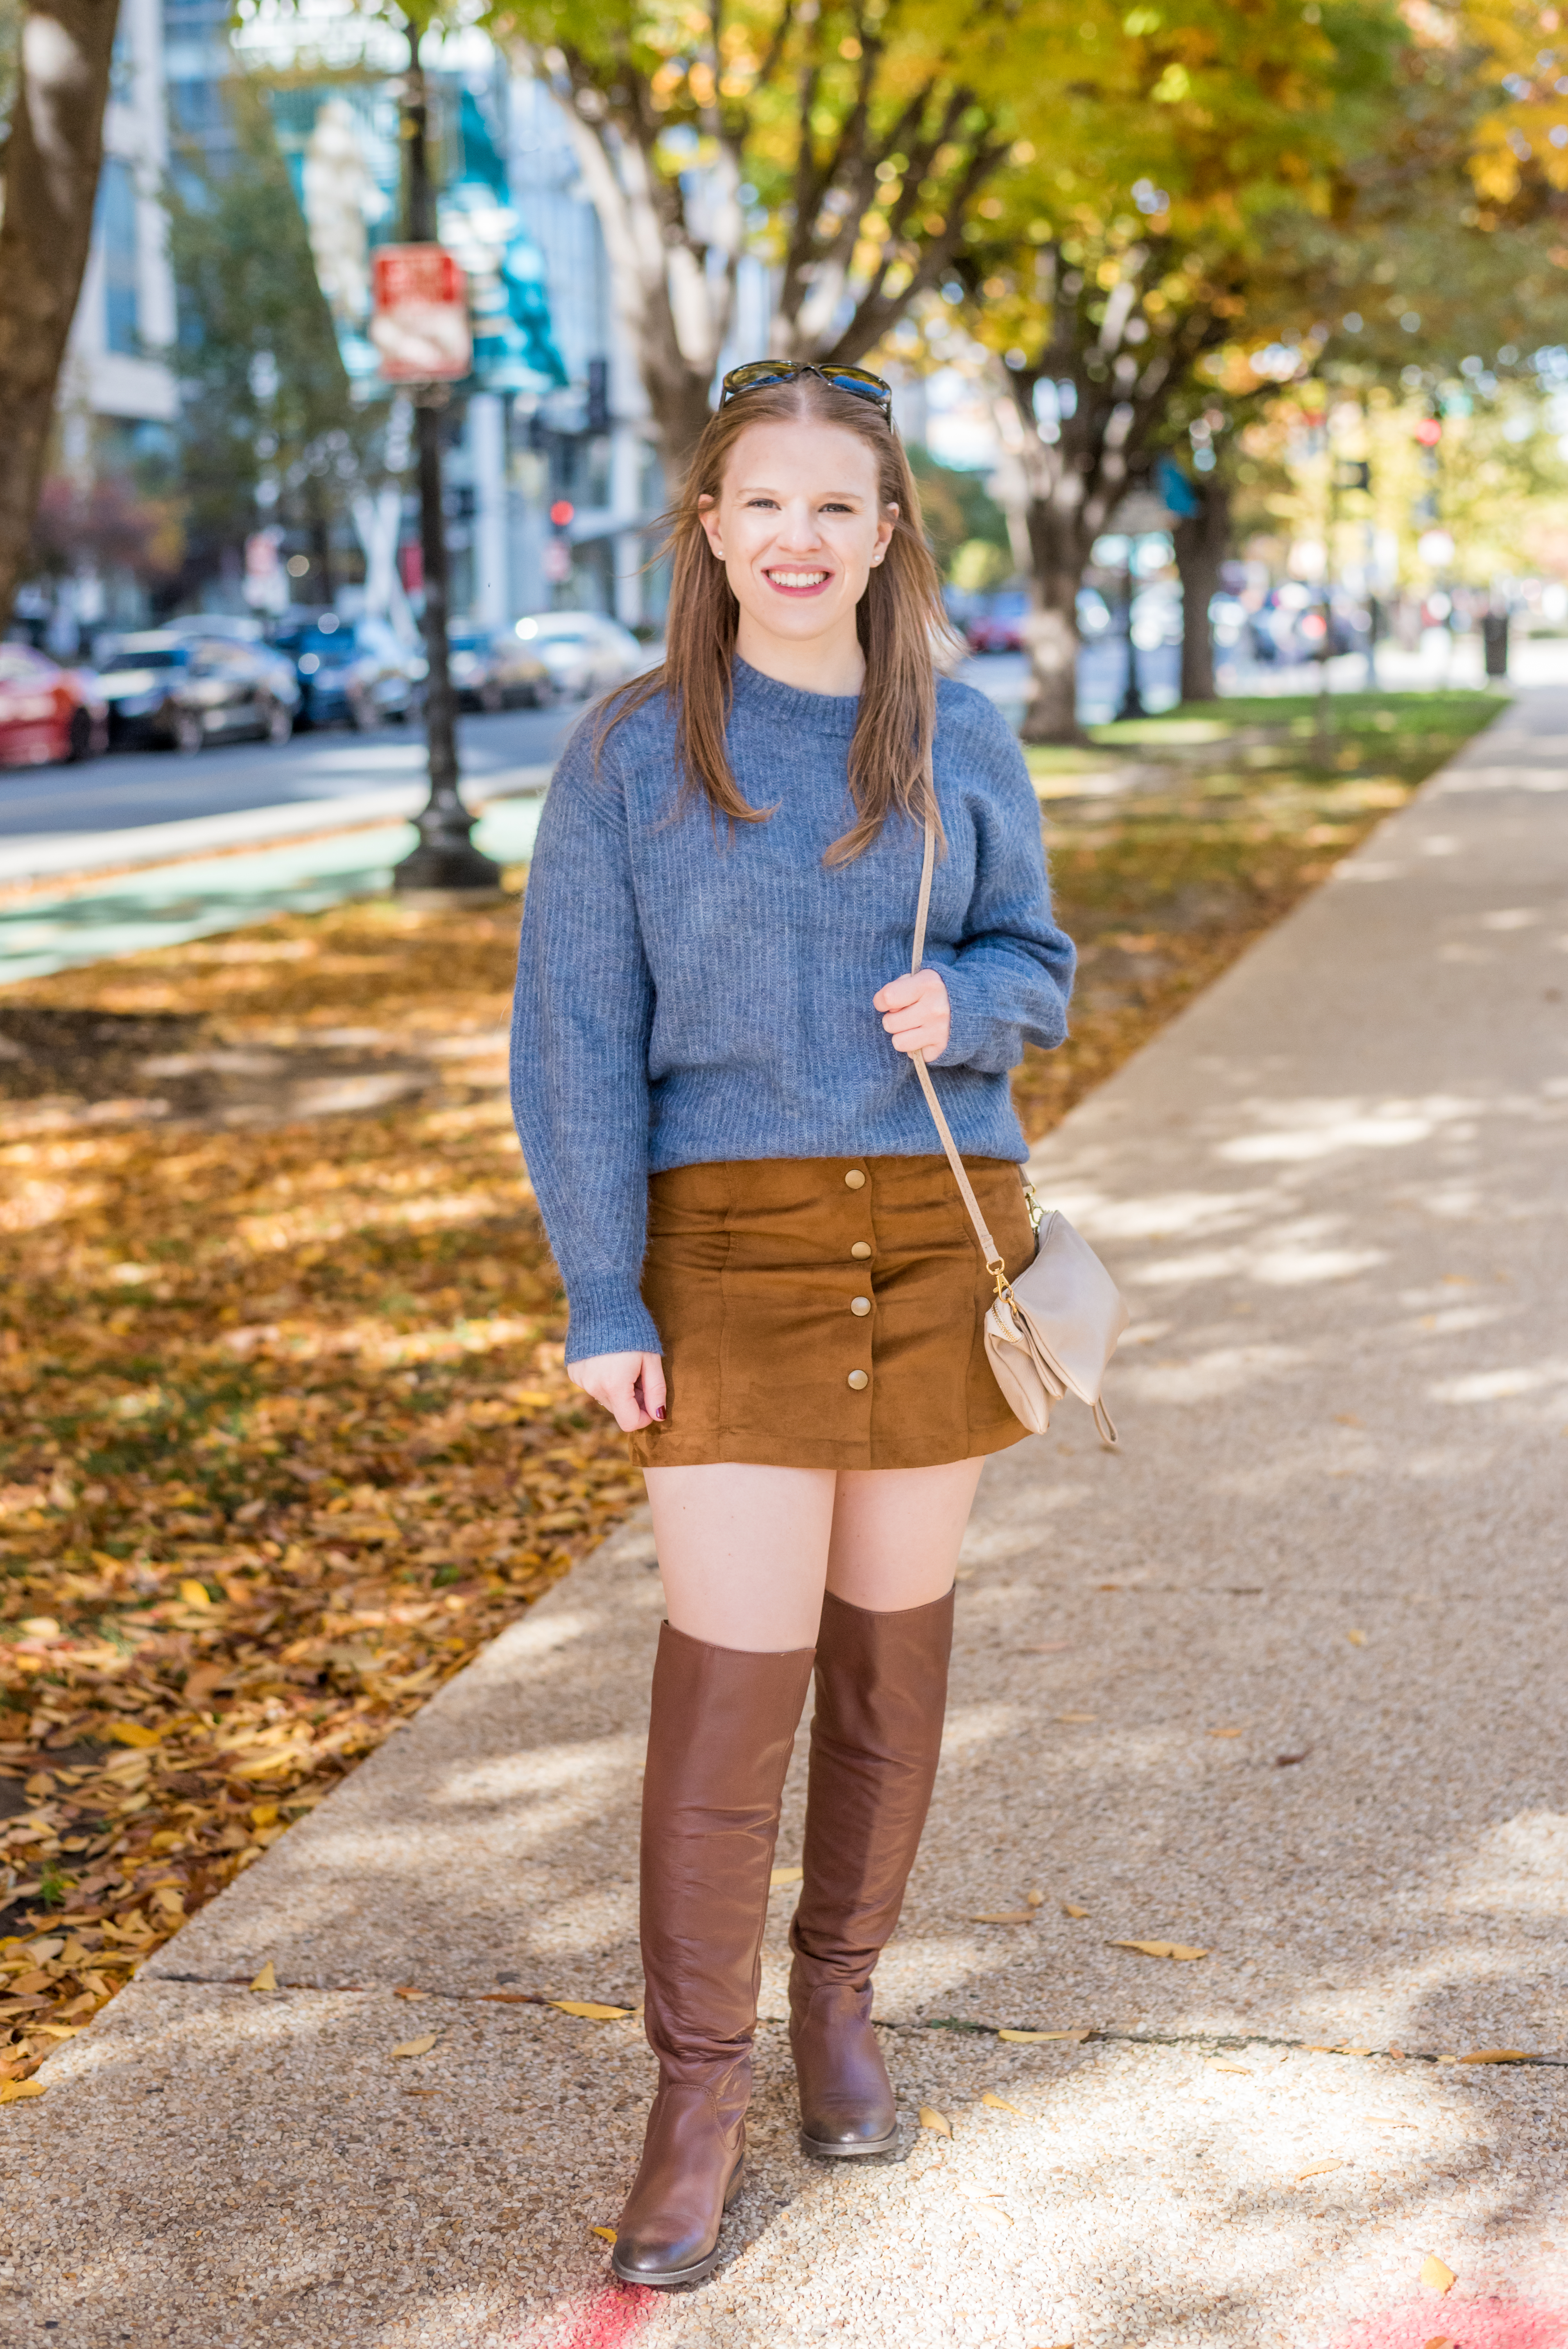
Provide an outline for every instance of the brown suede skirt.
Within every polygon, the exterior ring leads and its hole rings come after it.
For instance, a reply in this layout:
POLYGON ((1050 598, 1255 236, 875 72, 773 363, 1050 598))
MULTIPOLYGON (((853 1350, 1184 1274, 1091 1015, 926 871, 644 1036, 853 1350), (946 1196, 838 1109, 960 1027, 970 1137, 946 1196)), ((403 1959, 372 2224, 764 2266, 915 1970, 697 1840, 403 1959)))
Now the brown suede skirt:
MULTIPOLYGON (((691 1165, 653 1176, 643 1294, 661 1334, 668 1393, 666 1421, 629 1437, 632 1460, 643 1467, 734 1463, 834 1469, 888 1469, 932 1465, 1000 1451, 1026 1433, 1003 1399, 984 1350, 982 1319, 995 1292, 949 1165, 935 1155, 726 1162, 691 1165)), ((977 1157, 965 1160, 987 1222, 1014 1276, 1032 1261, 1035 1245, 1016 1164, 977 1157)))

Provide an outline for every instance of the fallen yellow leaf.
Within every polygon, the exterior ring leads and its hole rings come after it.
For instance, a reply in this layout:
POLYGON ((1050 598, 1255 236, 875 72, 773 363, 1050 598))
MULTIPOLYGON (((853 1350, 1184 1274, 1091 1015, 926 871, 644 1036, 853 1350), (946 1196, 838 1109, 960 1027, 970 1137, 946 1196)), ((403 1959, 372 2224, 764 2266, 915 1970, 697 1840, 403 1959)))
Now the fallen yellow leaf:
POLYGON ((179 1590, 181 1599, 188 1607, 199 1609, 211 1609, 212 1603, 210 1594, 202 1583, 193 1578, 181 1580, 179 1590))
POLYGON ((775 1868, 770 1873, 769 1889, 799 1882, 803 1879, 803 1868, 798 1865, 775 1868))
POLYGON ((983 2094, 980 2101, 985 2106, 1016 2115, 1019 2114, 1020 2110, 988 2089, 983 2094))
POLYGON ((919 2127, 951 2139, 954 2134, 951 2124, 945 2116, 936 2108, 923 2105, 920 2107, 918 2118, 919 2127))
POLYGON ((1460 2064, 1482 2064, 1526 2062, 1533 2060, 1527 2051, 1501 2048, 1470 2052, 1460 2056, 1458 2060, 1460 2064))
POLYGON ((149 1748, 160 1744, 161 1733, 134 1722, 119 1721, 110 1724, 104 1733, 108 1739, 135 1748, 149 1748))
POLYGON ((592 2234, 613 2245, 618 2239, 618 2231, 615 2228, 601 2225, 596 2225, 591 2228, 592 2234))
POLYGON ((391 2051, 392 2056, 397 2058, 416 2057, 430 2052, 436 2046, 439 2034, 436 2032, 431 2032, 397 2045, 391 2051))
POLYGON ((559 2011, 582 2019, 604 2020, 625 2019, 633 2013, 634 2010, 622 2006, 593 2002, 554 2000, 548 2002, 559 2011))
POLYGON ((1158 1958, 1186 1961, 1201 1959, 1210 1954, 1209 1950, 1162 1940, 1123 1940, 1113 1941, 1110 1946, 1132 1951, 1158 1958))
POLYGON ((1090 1913, 1087 1908, 1065 1901, 1062 1905, 1062 1913, 1070 1919, 1083 1919, 1090 1913))
POLYGON ((1240 2075, 1243 2076, 1252 2076, 1249 2067, 1234 2063, 1215 2058, 1208 2059, 1208 2067, 1220 2072, 1240 2075))
POLYGON ((1429 2253, 1424 2260, 1419 2273, 1419 2281, 1423 2285, 1440 2293, 1447 2293, 1457 2280, 1455 2272, 1449 2269, 1442 2260, 1429 2253))
POLYGON ((1454 2349, 1454 2344, 1450 2336, 1435 2336, 1424 2344, 1424 2349, 1454 2349))
POLYGON ((1036 1909, 1027 1908, 1020 1910, 999 1912, 979 1912, 972 1916, 969 1921, 995 1925, 1013 1925, 1034 1922, 1037 1913, 1036 1909))
POLYGON ((1210 1738, 1226 1740, 1238 1738, 1244 1733, 1239 1728, 1209 1729, 1206 1733, 1210 1738))
POLYGON ((1040 2031, 1002 2029, 996 2033, 1000 2041, 1015 2044, 1032 2044, 1048 2042, 1081 2042, 1089 2038, 1091 2027, 1085 2026, 1068 2030, 1040 2031))
POLYGON ((1367 1641, 1367 1635, 1364 1630, 1352 1630, 1346 1634, 1350 1643, 1358 1648, 1364 1647, 1367 1641))
POLYGON ((264 1963, 248 1987, 253 1992, 272 1992, 278 1987, 273 1961, 269 1959, 264 1963))
POLYGON ((35 2078, 22 2080, 10 2080, 0 2083, 0 2104, 36 2098, 46 2093, 46 2084, 35 2078))
POLYGON ((1341 2158, 1332 2157, 1309 2165, 1296 2173, 1298 2182, 1336 2171, 1346 2165, 1341 2158))

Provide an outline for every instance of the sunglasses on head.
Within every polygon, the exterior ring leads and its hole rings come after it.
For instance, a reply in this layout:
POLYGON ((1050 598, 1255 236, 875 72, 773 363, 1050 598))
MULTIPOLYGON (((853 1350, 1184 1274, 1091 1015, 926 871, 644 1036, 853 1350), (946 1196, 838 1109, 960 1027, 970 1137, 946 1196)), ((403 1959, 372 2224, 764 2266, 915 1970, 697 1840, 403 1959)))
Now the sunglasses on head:
POLYGON ((726 374, 721 386, 721 407, 748 390, 789 382, 805 376, 814 376, 834 388, 872 402, 890 421, 893 391, 887 382, 870 371, 857 367, 807 363, 758 361, 740 366, 726 374))

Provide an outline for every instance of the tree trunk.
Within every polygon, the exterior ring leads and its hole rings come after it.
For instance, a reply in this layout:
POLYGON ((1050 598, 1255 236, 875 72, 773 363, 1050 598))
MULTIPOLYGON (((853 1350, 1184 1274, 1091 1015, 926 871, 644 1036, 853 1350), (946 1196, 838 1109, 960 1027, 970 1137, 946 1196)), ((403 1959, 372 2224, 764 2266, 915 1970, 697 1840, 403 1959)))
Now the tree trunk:
POLYGON ((1070 743, 1083 740, 1077 715, 1078 639, 1077 599, 1087 554, 1072 516, 1052 499, 1031 499, 1026 512, 1032 566, 1031 607, 1022 628, 1030 660, 1029 695, 1020 735, 1026 743, 1070 743))
POLYGON ((1197 514, 1179 520, 1173 533, 1175 554, 1182 594, 1181 702, 1212 701, 1215 697, 1212 631, 1210 617, 1210 603, 1221 586, 1221 569, 1227 554, 1230 538, 1230 502, 1228 490, 1217 482, 1207 482, 1197 488, 1202 508, 1197 514))
POLYGON ((7 625, 30 539, 53 419, 56 388, 90 244, 119 0, 31 0, 21 31, 18 84, 5 159, 3 218, 0 222, 0 416, 5 419, 0 448, 0 631, 7 625))

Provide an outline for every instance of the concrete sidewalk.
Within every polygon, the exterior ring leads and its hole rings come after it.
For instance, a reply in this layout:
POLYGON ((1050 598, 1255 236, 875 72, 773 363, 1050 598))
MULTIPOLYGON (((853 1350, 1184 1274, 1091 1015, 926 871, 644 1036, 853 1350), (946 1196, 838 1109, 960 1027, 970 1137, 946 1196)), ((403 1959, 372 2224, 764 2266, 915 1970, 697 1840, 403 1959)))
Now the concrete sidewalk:
MULTIPOLYGON (((1568 692, 1527 697, 1053 1138, 1040 1172, 1114 1264, 1136 1311, 1112 1392, 1125 1452, 1102 1454, 1081 1413, 990 1464, 966 1551, 951 1725, 931 1828, 879 1994, 909 2148, 903 2163, 822 2169, 798 2156, 783 2033, 764 2026, 749 2177, 712 2282, 668 2299, 610 2285, 603 2240, 632 2172, 653 2072, 636 2022, 575 2018, 542 1999, 636 2002, 634 1806, 658 1587, 645 1526, 634 1519, 191 1924, 41 2075, 47 2095, 0 2109, 0 2338, 78 2349, 655 2345, 1162 2349, 1203 2341, 1236 2349, 1561 2349, 1568 2335, 1563 2099, 1568 2085, 1568 1811, 1562 1735, 1568 1413, 1568 692), (1204 1952, 1176 1960, 1119 1945, 1140 1940, 1204 1952)), ((769 1939, 763 2013, 781 2014, 789 1888, 779 1889, 769 1939)), ((799 1856, 798 1771, 779 1858, 799 1856)))

